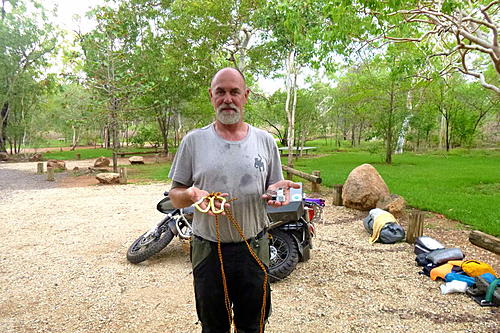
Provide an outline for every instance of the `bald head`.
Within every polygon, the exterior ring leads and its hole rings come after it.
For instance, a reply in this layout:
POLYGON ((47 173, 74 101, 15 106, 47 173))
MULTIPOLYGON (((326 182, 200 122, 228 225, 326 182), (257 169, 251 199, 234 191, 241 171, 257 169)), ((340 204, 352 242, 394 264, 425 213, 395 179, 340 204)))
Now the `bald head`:
POLYGON ((236 82, 244 84, 243 85, 243 89, 246 89, 246 81, 243 74, 238 69, 230 67, 227 67, 220 70, 216 73, 212 79, 211 84, 211 88, 213 88, 215 83, 220 76, 229 76, 236 80, 236 82))

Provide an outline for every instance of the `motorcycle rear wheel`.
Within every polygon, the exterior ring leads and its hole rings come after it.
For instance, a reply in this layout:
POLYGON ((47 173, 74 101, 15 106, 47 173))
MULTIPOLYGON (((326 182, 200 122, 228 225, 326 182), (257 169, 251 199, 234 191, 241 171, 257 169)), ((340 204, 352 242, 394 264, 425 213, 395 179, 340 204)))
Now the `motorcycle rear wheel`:
POLYGON ((299 253, 297 244, 291 235, 278 229, 274 229, 269 231, 272 237, 270 248, 270 255, 271 257, 269 271, 269 278, 271 283, 278 281, 288 276, 295 268, 299 260, 299 253))
POLYGON ((158 253, 170 243, 174 236, 173 232, 167 227, 166 230, 161 233, 160 236, 153 239, 150 238, 156 236, 152 235, 147 238, 143 237, 148 233, 145 233, 138 238, 129 248, 127 252, 127 260, 131 263, 135 264, 139 263, 148 259, 152 256, 158 253))

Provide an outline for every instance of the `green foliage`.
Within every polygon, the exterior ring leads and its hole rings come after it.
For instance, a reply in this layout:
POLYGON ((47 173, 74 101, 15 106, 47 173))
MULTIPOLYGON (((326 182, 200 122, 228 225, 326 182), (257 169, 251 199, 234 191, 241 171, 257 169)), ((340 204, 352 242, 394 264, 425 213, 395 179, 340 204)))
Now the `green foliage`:
POLYGON ((49 21, 42 5, 37 0, 25 1, 16 1, 2 2, 0 24, 0 151, 4 151, 8 142, 15 152, 19 151, 21 143, 26 142, 31 132, 37 128, 33 121, 33 113, 41 100, 41 96, 53 88, 53 75, 45 75, 45 69, 49 67, 49 58, 56 50, 56 40, 58 36, 58 31, 49 21))
POLYGON ((142 125, 138 129, 136 133, 130 140, 130 142, 141 147, 142 147, 147 143, 151 143, 155 145, 159 145, 161 141, 161 135, 156 127, 142 125))

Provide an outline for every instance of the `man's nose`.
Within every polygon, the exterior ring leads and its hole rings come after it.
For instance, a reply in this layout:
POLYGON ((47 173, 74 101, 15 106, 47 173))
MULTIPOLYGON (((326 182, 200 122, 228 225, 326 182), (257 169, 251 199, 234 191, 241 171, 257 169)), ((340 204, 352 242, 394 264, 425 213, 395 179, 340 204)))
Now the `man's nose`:
POLYGON ((227 104, 228 104, 232 103, 232 99, 230 94, 228 93, 224 95, 224 97, 223 102, 227 104))

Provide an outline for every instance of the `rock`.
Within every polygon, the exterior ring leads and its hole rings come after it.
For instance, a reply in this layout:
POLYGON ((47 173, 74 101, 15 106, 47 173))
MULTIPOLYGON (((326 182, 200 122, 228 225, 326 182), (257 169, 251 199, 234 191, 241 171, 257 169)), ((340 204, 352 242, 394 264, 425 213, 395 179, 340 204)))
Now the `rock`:
POLYGON ((129 162, 132 164, 144 164, 144 158, 141 156, 133 156, 129 158, 129 162))
POLYGON ((50 160, 48 161, 47 162, 47 168, 51 167, 54 169, 66 170, 66 166, 64 161, 58 160, 50 160))
POLYGON ((7 161, 8 159, 8 154, 5 152, 0 152, 0 161, 7 161))
POLYGON ((361 210, 369 210, 375 208, 378 201, 382 198, 389 196, 389 189, 380 175, 372 165, 368 164, 364 164, 357 167, 351 171, 343 187, 342 194, 344 206, 361 210))
POLYGON ((105 167, 109 167, 111 162, 109 161, 111 160, 105 157, 101 156, 102 157, 97 158, 94 163, 94 167, 98 168, 105 167))
POLYGON ((73 169, 73 171, 79 171, 80 170, 79 167, 75 166, 73 169))
POLYGON ((36 153, 32 154, 29 158, 29 161, 33 162, 37 162, 41 160, 42 156, 42 154, 40 153, 36 153))
POLYGON ((402 213, 406 206, 406 202, 404 198, 396 194, 390 194, 392 195, 382 198, 377 202, 376 207, 387 211, 394 215, 399 215, 402 213))
POLYGON ((119 173, 100 173, 96 175, 96 179, 101 183, 106 184, 118 184, 119 182, 119 173))

